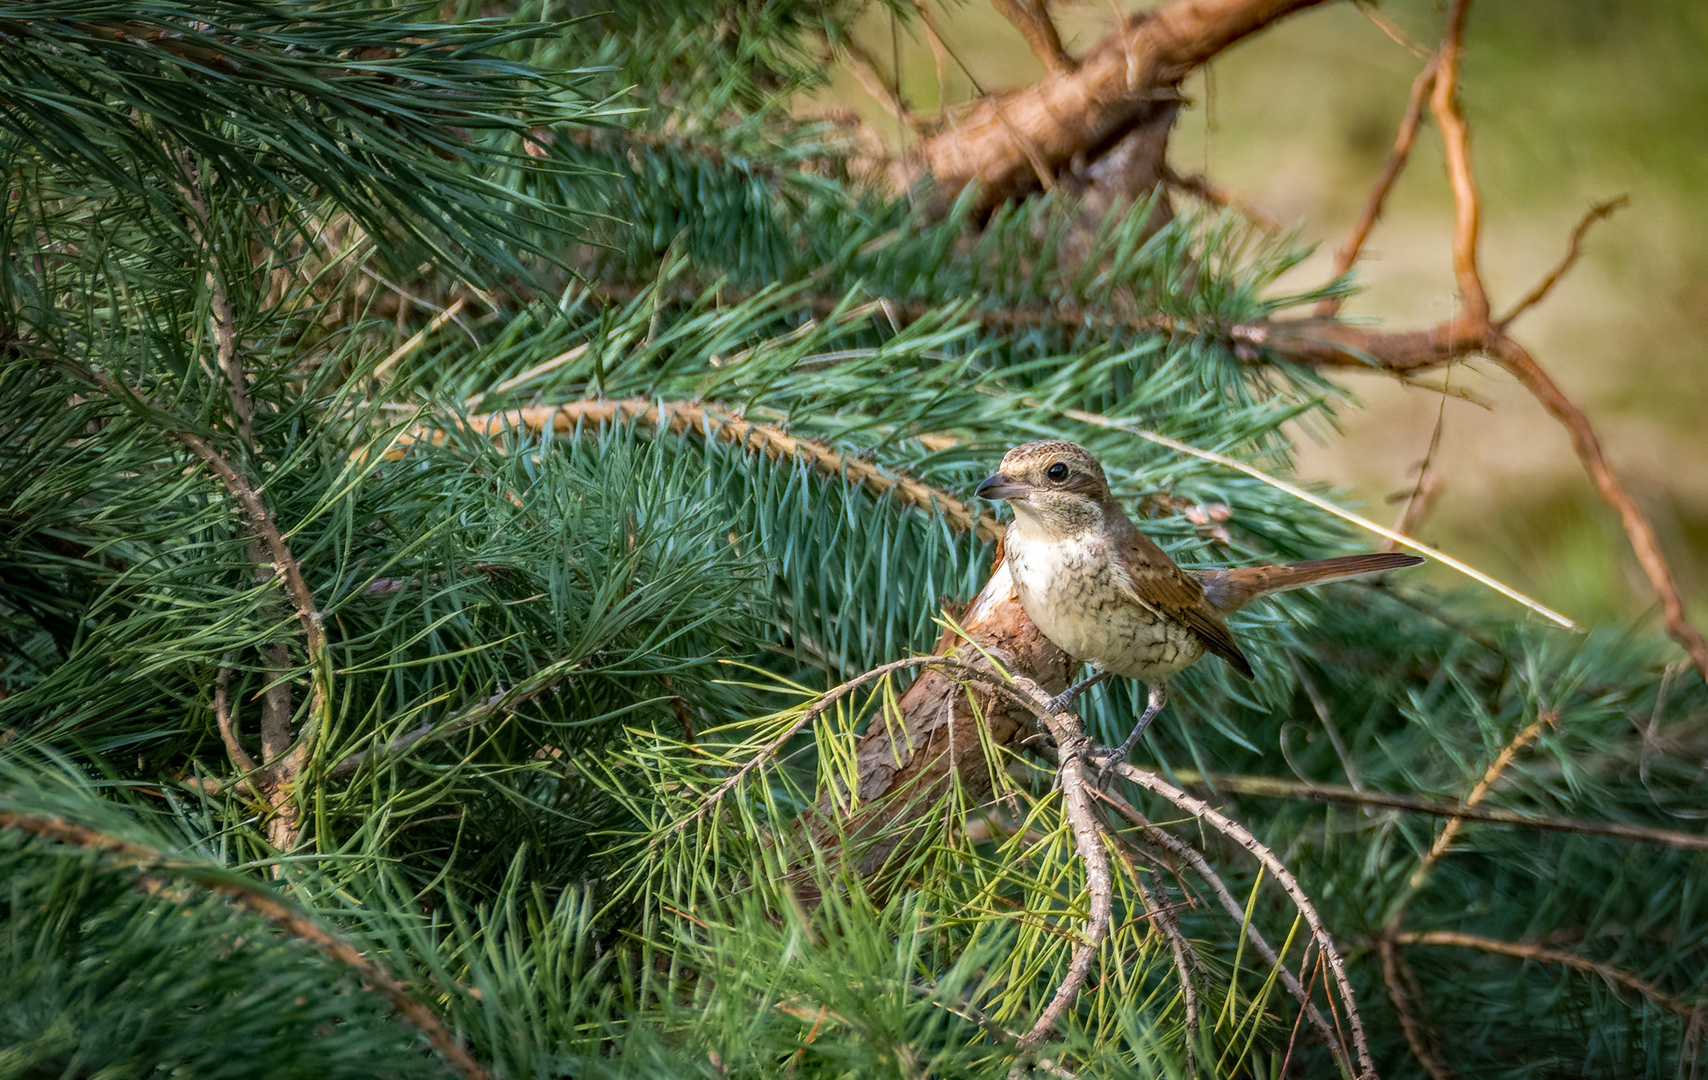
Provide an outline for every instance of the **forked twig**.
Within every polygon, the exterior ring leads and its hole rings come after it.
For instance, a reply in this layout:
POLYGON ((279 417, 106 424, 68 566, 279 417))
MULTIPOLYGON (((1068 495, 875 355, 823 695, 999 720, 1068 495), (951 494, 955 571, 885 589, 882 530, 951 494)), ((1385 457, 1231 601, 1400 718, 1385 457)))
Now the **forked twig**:
POLYGON ((1276 950, 1246 915, 1244 908, 1201 853, 1185 842, 1153 824, 1120 796, 1108 790, 1099 790, 1098 797, 1142 830, 1141 834, 1146 841, 1161 847, 1176 859, 1190 866, 1214 893, 1218 902, 1237 925, 1243 926, 1247 940, 1271 968, 1277 972, 1283 985, 1299 1004, 1302 1012, 1322 1039, 1343 1061, 1347 1059, 1341 1040, 1300 981, 1287 967, 1276 950))
MULTIPOLYGON (((1206 803, 1167 783, 1159 777, 1123 762, 1117 765, 1117 771, 1124 779, 1158 795, 1201 820, 1251 853, 1280 884, 1304 919, 1317 946, 1328 965, 1339 996, 1345 1008, 1360 1077, 1374 1077, 1375 1073, 1361 1017, 1356 1007, 1343 960, 1312 902, 1299 883, 1278 856, 1242 825, 1217 811, 1206 803)), ((1350 1073, 1353 1069, 1337 1039, 1334 1045, 1350 1073)))

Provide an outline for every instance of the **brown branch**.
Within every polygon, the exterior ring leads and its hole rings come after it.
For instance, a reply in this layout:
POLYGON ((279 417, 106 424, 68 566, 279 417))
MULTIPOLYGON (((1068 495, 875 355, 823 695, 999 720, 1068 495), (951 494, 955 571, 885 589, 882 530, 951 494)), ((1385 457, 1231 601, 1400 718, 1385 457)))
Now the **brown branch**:
POLYGON ((1300 1008, 1324 1042, 1342 1060, 1347 1059, 1342 1041, 1312 999, 1309 992, 1287 967, 1275 949, 1247 916, 1245 909, 1201 854, 1184 841, 1157 827, 1121 797, 1107 790, 1098 790, 1097 796, 1138 827, 1145 841, 1162 848, 1179 861, 1189 865, 1211 890, 1236 926, 1241 926, 1248 941, 1278 975, 1283 985, 1299 1004, 1300 1008))
POLYGON ((232 673, 230 665, 231 653, 223 659, 215 681, 213 704, 218 732, 234 767, 244 773, 254 773, 258 766, 242 745, 237 735, 235 715, 229 703, 229 685, 232 673))
POLYGON ((390 971, 261 885, 239 877, 227 871, 171 858, 163 852, 131 843, 57 817, 0 811, 0 828, 13 829, 47 840, 93 851, 113 858, 138 873, 139 882, 150 892, 161 892, 167 884, 161 874, 182 878, 227 898, 238 906, 259 915, 288 936, 304 942, 332 960, 355 971, 365 987, 385 997, 405 1020, 422 1032, 434 1049, 466 1080, 485 1080, 489 1075, 427 1006, 420 1002, 390 971))
POLYGON ((1422 932, 1404 932, 1394 935, 1395 944, 1406 946, 1426 945, 1464 947, 1530 961, 1558 964, 1596 975, 1611 984, 1633 990, 1668 1011, 1687 1020, 1692 1018, 1703 1005, 1689 1003, 1620 968, 1573 953, 1537 945, 1507 941, 1458 932, 1437 930, 1422 932))
POLYGON ((1574 265, 1580 256, 1583 239, 1593 225, 1628 205, 1629 196, 1621 195, 1592 206, 1572 231, 1565 254, 1553 270, 1514 306, 1510 312, 1495 322, 1496 329, 1504 333, 1510 324, 1526 311, 1541 302, 1574 265))
POLYGON ((237 357, 237 340, 234 307, 229 297, 225 275, 212 234, 211 214, 196 170, 195 159, 187 148, 182 148, 177 156, 183 179, 178 185, 180 193, 191 208, 193 216, 188 224, 191 238, 198 248, 205 248, 207 264, 205 282, 209 291, 209 322, 215 344, 217 364, 224 375, 238 430, 245 448, 254 449, 253 408, 248 395, 247 375, 237 357))
MULTIPOLYGON (((1304 919, 1317 946, 1328 965, 1342 1003, 1345 1007, 1358 1064, 1357 1075, 1362 1078, 1376 1076, 1361 1018, 1356 1006, 1344 963, 1316 908, 1294 875, 1274 853, 1241 824, 1220 813, 1206 803, 1167 783, 1155 775, 1123 762, 1117 765, 1117 771, 1124 779, 1158 795, 1201 820, 1248 851, 1279 883, 1304 919)), ((1347 1071, 1354 1071, 1344 1049, 1337 1041, 1335 1047, 1347 1071)))
POLYGON ((919 129, 920 121, 910 104, 902 95, 899 88, 899 76, 892 77, 883 72, 876 59, 853 39, 847 37, 838 45, 849 61, 847 68, 862 88, 900 123, 915 131, 919 129))
POLYGON ((1477 248, 1480 226, 1480 200, 1470 159, 1469 132, 1458 104, 1458 72, 1463 50, 1463 32, 1471 0, 1455 0, 1449 15, 1445 38, 1438 54, 1438 70, 1431 98, 1431 110, 1442 134, 1449 184, 1454 196, 1453 264, 1463 316, 1479 327, 1487 327, 1490 307, 1477 264, 1477 248))
POLYGON ((1059 780, 1065 815, 1074 836, 1076 849, 1085 867, 1089 907, 1084 934, 1070 962, 1068 973, 1019 1045, 1025 1047, 1034 1046, 1048 1038, 1063 1015, 1071 1007, 1088 978, 1091 965, 1109 931, 1112 908, 1112 885, 1102 829, 1091 809, 1094 774, 1086 759, 1092 744, 1083 731, 1077 714, 1049 709, 1049 696, 1028 679, 1020 685, 1033 691, 1032 698, 1043 708, 1040 717, 1051 732, 1060 761, 1059 780))
POLYGON ((1402 1032, 1412 1054, 1432 1080, 1452 1080, 1452 1074, 1425 1036, 1421 1020, 1412 1009, 1412 1002, 1418 996, 1411 990, 1415 983, 1392 935, 1384 934, 1377 939, 1377 946, 1382 966, 1384 983, 1390 1000, 1400 1021, 1402 1032))
POLYGON ((1053 71, 1034 84, 1006 93, 986 96, 953 128, 921 141, 916 159, 895 164, 891 179, 899 190, 911 189, 922 166, 932 176, 943 199, 953 198, 968 183, 979 182, 984 204, 993 206, 1019 193, 1034 179, 1034 157, 1048 174, 1087 153, 1117 141, 1161 95, 1172 107, 1182 80, 1227 47, 1294 12, 1317 5, 1325 0, 1172 0, 1155 9, 1131 16, 1092 46, 1072 71, 1053 71))
POLYGON ((1537 398, 1547 412, 1566 427, 1574 449, 1600 496, 1616 510, 1638 561, 1662 603, 1666 625, 1670 635, 1685 648, 1700 676, 1708 680, 1708 639, 1688 619, 1685 606, 1670 565, 1648 518, 1619 480, 1605 458, 1598 438, 1586 416, 1563 392, 1528 351, 1504 335, 1498 338, 1492 351, 1496 360, 1537 398))
MULTIPOLYGON (((1390 192, 1407 163, 1421 125, 1423 111, 1435 84, 1439 58, 1439 53, 1431 58, 1412 83, 1405 112, 1396 136, 1394 147, 1347 240, 1337 253, 1333 275, 1337 279, 1345 276, 1356 262, 1381 213, 1390 192)), ((1330 297, 1317 305, 1316 314, 1323 317, 1336 315, 1344 302, 1342 297, 1330 297)))
MULTIPOLYGON (((791 436, 773 426, 757 423, 711 405, 682 402, 661 403, 638 399, 584 400, 555 405, 543 405, 455 419, 459 430, 495 438, 518 428, 534 433, 571 434, 581 426, 629 422, 680 435, 695 435, 743 447, 755 447, 776 460, 803 459, 826 476, 843 476, 880 496, 889 495, 904 503, 942 515, 955 530, 975 530, 980 539, 993 543, 1002 536, 1002 527, 995 518, 934 487, 907 476, 895 474, 871 462, 844 455, 816 441, 791 436)), ((447 429, 421 424, 401 436, 387 458, 398 458, 415 442, 443 443, 449 435, 447 429)))
POLYGON ((1400 374, 1480 353, 1489 355, 1520 382, 1567 431, 1575 451, 1598 493, 1617 512, 1635 555, 1662 604, 1668 633, 1686 650, 1699 674, 1708 680, 1708 639, 1690 622, 1674 576, 1650 521, 1610 468, 1592 425, 1527 350, 1505 334, 1505 324, 1549 291, 1573 261, 1584 229, 1601 215, 1594 212, 1581 222, 1561 266, 1528 295, 1500 325, 1490 321, 1490 306, 1476 261, 1481 206, 1470 155, 1469 132, 1457 102, 1458 76, 1469 0, 1456 0, 1450 12, 1430 103, 1442 134, 1449 184, 1454 197, 1453 264, 1462 310, 1430 331, 1378 334, 1319 319, 1271 323, 1242 328, 1253 343, 1273 348, 1292 361, 1325 366, 1370 367, 1400 374))
POLYGON ((1035 57, 1051 72, 1071 72, 1078 64, 1064 47, 1057 29, 1048 12, 1045 0, 991 0, 991 5, 1021 33, 1035 57))
MULTIPOLYGON (((266 828, 269 842, 282 851, 294 846, 300 824, 294 786, 325 708, 327 689, 320 670, 325 661, 325 634, 314 598, 300 567, 257 490, 209 442, 193 432, 164 425, 163 432, 199 457, 231 497, 294 609, 304 640, 311 685, 308 721, 292 745, 289 738, 288 653, 262 649, 275 677, 263 710, 264 769, 257 779, 275 813, 266 828)), ((76 368, 77 374, 119 399, 127 400, 158 414, 160 409, 107 374, 76 368)))
POLYGON ((1165 183, 1198 199, 1211 206, 1236 212, 1258 227, 1271 231, 1280 231, 1282 227, 1280 222, 1262 209, 1253 205, 1201 174, 1182 175, 1165 164, 1161 174, 1165 183))
MULTIPOLYGON (((1185 1015, 1187 1074, 1193 1074, 1192 1043, 1197 1036, 1199 1020, 1194 970, 1199 967, 1198 959, 1170 907, 1160 902, 1146 885, 1132 856, 1131 845, 1113 833, 1106 834, 1122 858, 1129 881, 1139 896, 1147 918, 1164 936, 1169 944, 1181 986, 1185 1015)), ((1094 794, 1101 798, 1105 794, 1099 789, 1094 789, 1094 794)))
POLYGON ((1472 807, 1341 785, 1294 781, 1275 777, 1220 773, 1206 774, 1180 768, 1173 773, 1184 784, 1196 787, 1200 785, 1237 795, 1385 808, 1439 817, 1617 839, 1687 850, 1708 850, 1708 836, 1616 822, 1554 817, 1541 817, 1508 810, 1472 807))

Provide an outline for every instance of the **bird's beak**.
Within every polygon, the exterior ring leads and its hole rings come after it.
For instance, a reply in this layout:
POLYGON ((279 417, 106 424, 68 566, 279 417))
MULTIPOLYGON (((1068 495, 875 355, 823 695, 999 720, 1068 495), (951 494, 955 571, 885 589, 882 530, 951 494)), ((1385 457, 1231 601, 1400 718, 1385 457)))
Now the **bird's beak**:
POLYGON ((1025 497, 1032 490, 1031 486, 1014 480, 1002 472, 998 472, 980 484, 975 492, 976 496, 992 500, 1001 500, 1025 497))

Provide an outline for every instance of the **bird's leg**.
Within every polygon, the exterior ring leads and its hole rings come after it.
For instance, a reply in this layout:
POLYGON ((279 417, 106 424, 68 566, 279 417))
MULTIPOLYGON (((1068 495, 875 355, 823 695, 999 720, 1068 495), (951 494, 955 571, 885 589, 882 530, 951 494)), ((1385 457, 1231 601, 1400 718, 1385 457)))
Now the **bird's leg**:
POLYGON ((1097 673, 1069 687, 1060 694, 1050 700, 1047 707, 1048 711, 1052 713, 1059 713, 1065 711, 1074 701, 1077 697, 1087 689, 1108 677, 1110 673, 1105 670, 1097 673))
POLYGON ((1111 752, 1109 756, 1104 762, 1100 771, 1099 781, 1100 785, 1105 782, 1115 769, 1127 756, 1146 728, 1166 703, 1166 684, 1161 682, 1147 684, 1148 698, 1146 708, 1125 741, 1111 752))

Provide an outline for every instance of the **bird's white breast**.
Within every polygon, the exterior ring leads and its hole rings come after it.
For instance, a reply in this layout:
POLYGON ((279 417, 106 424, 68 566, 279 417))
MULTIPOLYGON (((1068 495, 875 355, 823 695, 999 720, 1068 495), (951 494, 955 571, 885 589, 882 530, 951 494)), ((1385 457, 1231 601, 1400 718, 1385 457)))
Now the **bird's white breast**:
POLYGON ((1115 674, 1149 681, 1160 681, 1196 661, 1202 654, 1202 645, 1190 630, 1133 599, 1136 590, 1118 551, 1114 551, 1101 529, 1054 536, 1021 513, 1009 528, 1005 550, 1021 605, 1046 638, 1072 656, 1115 674))

